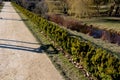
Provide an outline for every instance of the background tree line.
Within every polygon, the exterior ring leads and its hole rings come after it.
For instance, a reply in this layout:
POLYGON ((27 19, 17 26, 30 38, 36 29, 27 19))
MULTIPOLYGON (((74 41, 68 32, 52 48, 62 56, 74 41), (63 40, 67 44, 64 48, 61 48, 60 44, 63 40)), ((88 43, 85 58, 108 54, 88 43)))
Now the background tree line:
POLYGON ((50 14, 60 14, 72 16, 77 17, 85 17, 100 16, 120 16, 120 0, 13 0, 15 1, 21 5, 22 6, 28 9, 29 10, 41 15, 50 14))

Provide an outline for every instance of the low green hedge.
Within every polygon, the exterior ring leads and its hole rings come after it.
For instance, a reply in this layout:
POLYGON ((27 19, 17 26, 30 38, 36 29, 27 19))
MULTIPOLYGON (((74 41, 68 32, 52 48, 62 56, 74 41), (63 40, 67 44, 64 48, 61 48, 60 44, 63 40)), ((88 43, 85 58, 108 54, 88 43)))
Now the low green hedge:
POLYGON ((52 22, 48 21, 47 20, 42 18, 31 12, 21 7, 14 3, 12 3, 14 7, 15 6, 18 9, 32 21, 38 26, 34 28, 36 28, 43 32, 48 36, 56 43, 63 48, 63 49, 67 54, 71 55, 74 60, 75 61, 82 64, 84 67, 86 69, 96 77, 100 80, 119 80, 120 78, 120 60, 112 55, 112 53, 102 48, 98 47, 94 45, 90 42, 85 41, 81 38, 76 38, 78 37, 73 36, 70 34, 68 32, 57 25, 53 24, 52 22))

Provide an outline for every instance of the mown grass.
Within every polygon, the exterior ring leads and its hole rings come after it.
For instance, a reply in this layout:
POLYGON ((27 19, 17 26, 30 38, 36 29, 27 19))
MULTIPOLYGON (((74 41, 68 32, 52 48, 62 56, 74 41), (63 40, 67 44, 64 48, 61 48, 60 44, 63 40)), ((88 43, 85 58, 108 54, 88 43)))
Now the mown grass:
POLYGON ((87 23, 89 25, 93 25, 98 27, 102 29, 104 29, 111 30, 111 29, 116 31, 119 32, 120 32, 120 17, 93 17, 95 18, 87 19, 79 19, 85 23, 87 23))
MULTIPOLYGON (((88 80, 85 76, 84 78, 84 74, 77 68, 71 63, 69 61, 60 51, 58 54, 47 54, 49 58, 50 58, 52 62, 55 66, 56 68, 64 78, 66 80, 88 80)), ((40 43, 41 44, 50 44, 53 42, 50 42, 48 38, 41 32, 43 31, 39 31, 39 30, 34 28, 36 25, 29 20, 25 21, 24 22, 28 28, 29 30, 30 28, 30 30, 40 43)), ((26 19, 26 17, 21 13, 18 14, 20 15, 22 19, 26 19)), ((16 9, 15 7, 16 11, 19 11, 16 9)))

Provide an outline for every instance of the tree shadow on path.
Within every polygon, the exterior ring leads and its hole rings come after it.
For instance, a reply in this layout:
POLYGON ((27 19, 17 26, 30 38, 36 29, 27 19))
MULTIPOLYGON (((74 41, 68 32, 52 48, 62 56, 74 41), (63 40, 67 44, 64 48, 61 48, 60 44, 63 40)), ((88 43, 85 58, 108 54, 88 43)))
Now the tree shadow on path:
POLYGON ((5 13, 19 13, 21 12, 11 11, 3 10, 0 12, 5 13))
POLYGON ((51 44, 43 44, 37 43, 27 42, 14 40, 2 39, 0 39, 0 41, 5 41, 5 43, 11 42, 20 43, 29 44, 36 45, 40 45, 40 47, 36 48, 29 47, 17 45, 9 44, 4 44, 0 43, 0 48, 9 49, 19 50, 32 52, 39 53, 43 53, 44 52, 50 54, 55 54, 59 52, 55 49, 57 48, 53 48, 55 47, 51 44))
POLYGON ((18 21, 28 21, 28 19, 19 19, 7 18, 0 17, 0 20, 7 20, 18 21))

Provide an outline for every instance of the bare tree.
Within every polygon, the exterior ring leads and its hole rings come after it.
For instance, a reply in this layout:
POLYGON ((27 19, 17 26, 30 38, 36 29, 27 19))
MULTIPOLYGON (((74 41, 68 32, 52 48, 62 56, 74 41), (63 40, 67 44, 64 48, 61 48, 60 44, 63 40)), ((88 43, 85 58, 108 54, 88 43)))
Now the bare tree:
POLYGON ((120 0, 114 0, 116 7, 115 12, 115 16, 116 16, 120 15, 120 0))
POLYGON ((72 16, 79 17, 88 17, 90 13, 89 6, 91 4, 91 0, 67 0, 68 8, 68 14, 72 16))
POLYGON ((36 4, 36 9, 35 7, 34 12, 41 15, 42 16, 46 15, 44 14, 48 12, 48 8, 45 2, 46 1, 41 0, 43 1, 41 1, 36 4))

